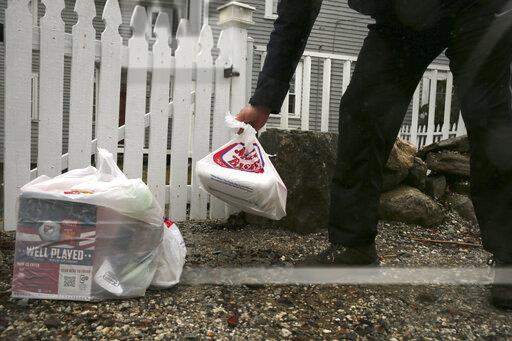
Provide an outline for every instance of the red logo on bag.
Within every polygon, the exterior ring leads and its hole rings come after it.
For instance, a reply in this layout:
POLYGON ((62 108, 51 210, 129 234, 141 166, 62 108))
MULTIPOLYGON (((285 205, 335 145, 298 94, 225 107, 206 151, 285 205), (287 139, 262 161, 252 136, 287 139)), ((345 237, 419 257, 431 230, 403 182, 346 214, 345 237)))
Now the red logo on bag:
POLYGON ((223 167, 249 172, 258 173, 264 173, 264 162, 261 153, 260 147, 254 143, 251 151, 246 154, 246 149, 244 143, 236 143, 229 145, 215 153, 213 157, 214 162, 223 167))
POLYGON ((164 217, 164 223, 166 227, 170 229, 174 223, 170 218, 166 217, 164 217))

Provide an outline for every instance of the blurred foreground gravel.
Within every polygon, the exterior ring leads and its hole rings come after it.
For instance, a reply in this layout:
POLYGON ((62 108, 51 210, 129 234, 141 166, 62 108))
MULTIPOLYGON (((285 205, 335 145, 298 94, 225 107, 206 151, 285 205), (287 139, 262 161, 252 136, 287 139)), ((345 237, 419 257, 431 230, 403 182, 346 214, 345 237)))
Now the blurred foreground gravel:
MULTIPOLYGON (((414 339, 477 339, 501 340, 512 339, 512 313, 495 309, 488 302, 488 292, 486 286, 353 286, 315 285, 231 286, 209 285, 193 286, 182 284, 167 290, 149 290, 144 298, 91 303, 60 301, 10 300, 10 284, 14 243, 12 233, 0 233, 0 339, 39 340, 53 339, 76 340, 82 339, 103 340, 227 339, 244 340, 265 339, 269 340, 292 339, 298 340, 325 339, 409 340, 414 339)), ((302 236, 287 231, 257 228, 234 223, 191 222, 179 224, 188 246, 188 267, 290 266, 306 255, 317 252, 327 245, 325 233, 302 236)), ((381 222, 378 246, 383 266, 484 266, 489 256, 481 247, 424 242, 416 239, 432 239, 476 243, 480 243, 476 229, 464 223, 452 213, 442 225, 432 229, 402 224, 381 222)))

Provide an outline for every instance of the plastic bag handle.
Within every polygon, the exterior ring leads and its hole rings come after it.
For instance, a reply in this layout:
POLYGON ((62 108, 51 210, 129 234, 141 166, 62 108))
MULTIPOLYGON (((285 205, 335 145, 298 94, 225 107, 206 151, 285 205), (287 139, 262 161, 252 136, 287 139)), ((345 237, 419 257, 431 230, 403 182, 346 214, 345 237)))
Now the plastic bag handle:
POLYGON ((113 158, 113 155, 107 150, 102 148, 98 148, 98 172, 100 176, 105 175, 109 175, 114 178, 128 179, 125 175, 117 165, 113 158))
POLYGON ((229 112, 228 112, 225 117, 225 122, 228 128, 237 129, 235 130, 243 129, 243 133, 240 133, 240 138, 246 147, 247 147, 251 140, 256 138, 256 131, 251 125, 244 122, 238 120, 229 112))

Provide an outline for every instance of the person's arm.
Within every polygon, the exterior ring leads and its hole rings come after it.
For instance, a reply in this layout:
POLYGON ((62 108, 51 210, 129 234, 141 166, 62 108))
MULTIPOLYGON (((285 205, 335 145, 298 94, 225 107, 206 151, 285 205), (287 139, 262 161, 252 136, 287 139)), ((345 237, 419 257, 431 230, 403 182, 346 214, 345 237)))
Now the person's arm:
POLYGON ((256 89, 249 102, 250 106, 243 109, 236 117, 240 120, 252 124, 257 130, 264 125, 270 113, 278 113, 289 89, 291 79, 305 48, 307 40, 320 9, 322 0, 280 0, 277 11, 278 17, 275 22, 267 48, 267 56, 262 70, 259 76, 256 89))
POLYGON ((274 113, 278 113, 289 89, 291 79, 304 50, 310 33, 321 6, 321 0, 280 0, 277 11, 278 17, 275 22, 267 48, 267 56, 262 70, 259 76, 256 89, 249 103, 256 106, 262 105, 268 107, 274 113))

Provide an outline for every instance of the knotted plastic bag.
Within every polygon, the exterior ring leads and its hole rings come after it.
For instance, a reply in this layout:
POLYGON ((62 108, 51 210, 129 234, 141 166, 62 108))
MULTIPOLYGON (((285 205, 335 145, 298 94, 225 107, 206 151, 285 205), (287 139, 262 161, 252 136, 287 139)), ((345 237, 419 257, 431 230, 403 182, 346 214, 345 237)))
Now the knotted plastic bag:
POLYGON ((243 130, 242 134, 237 134, 229 142, 197 162, 196 171, 202 189, 223 201, 243 211, 276 220, 280 219, 286 215, 286 203, 287 189, 261 145, 256 136, 256 132, 252 126, 237 120, 229 114, 225 117, 227 126, 235 131, 243 130))

